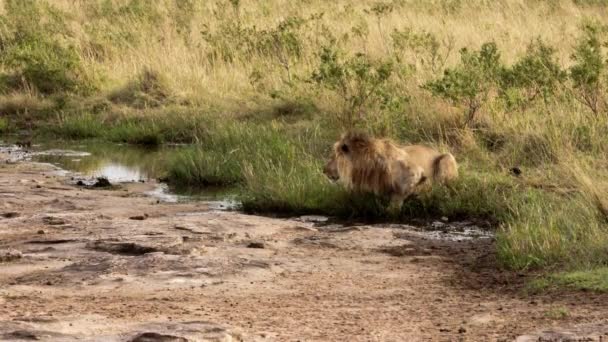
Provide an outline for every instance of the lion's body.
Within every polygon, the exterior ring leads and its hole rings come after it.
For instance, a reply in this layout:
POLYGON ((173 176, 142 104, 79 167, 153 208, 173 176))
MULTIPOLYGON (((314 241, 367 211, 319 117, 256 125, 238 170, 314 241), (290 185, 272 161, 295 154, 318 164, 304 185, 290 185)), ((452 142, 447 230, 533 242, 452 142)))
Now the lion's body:
POLYGON ((388 139, 375 139, 362 134, 349 133, 342 136, 340 140, 334 144, 332 157, 325 167, 324 172, 327 176, 340 182, 349 190, 371 192, 381 195, 389 195, 398 206, 411 194, 419 191, 428 184, 449 182, 458 176, 458 167, 454 157, 448 153, 443 154, 429 147, 420 145, 401 146, 388 139))

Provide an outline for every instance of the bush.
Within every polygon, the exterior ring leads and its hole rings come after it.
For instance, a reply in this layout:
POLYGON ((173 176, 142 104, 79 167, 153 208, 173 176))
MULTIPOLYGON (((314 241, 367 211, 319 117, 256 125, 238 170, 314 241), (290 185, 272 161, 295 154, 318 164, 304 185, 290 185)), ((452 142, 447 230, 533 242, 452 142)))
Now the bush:
POLYGON ((247 60, 254 56, 260 56, 267 57, 284 67, 291 78, 290 67, 292 60, 298 59, 302 54, 303 44, 299 31, 303 25, 311 19, 304 19, 297 16, 291 16, 278 23, 276 27, 260 30, 255 27, 243 27, 234 24, 232 20, 222 23, 216 31, 206 29, 202 31, 203 38, 212 50, 209 55, 210 59, 227 61, 232 62, 236 60, 247 60))
POLYGON ((324 47, 320 55, 320 63, 318 67, 313 73, 311 79, 318 84, 338 94, 343 102, 342 110, 338 119, 338 124, 342 124, 347 130, 370 119, 365 112, 371 109, 380 110, 388 108, 395 101, 395 96, 389 91, 388 84, 389 79, 393 72, 393 64, 389 62, 379 62, 373 61, 364 54, 358 54, 344 61, 339 57, 338 51, 328 47, 324 47))
POLYGON ((84 76, 79 55, 73 47, 59 41, 55 36, 64 36, 67 30, 63 21, 63 14, 40 2, 27 0, 21 1, 7 0, 5 7, 6 14, 0 18, 5 25, 2 56, 0 62, 12 72, 17 74, 29 85, 33 86, 39 91, 44 94, 67 91, 72 92, 88 92, 96 87, 84 76), (39 19, 45 14, 48 20, 39 19))
MULTIPOLYGON (((442 42, 433 34, 425 31, 417 32, 408 27, 402 30, 395 29, 391 35, 392 41, 396 52, 405 53, 411 51, 414 55, 416 63, 420 63, 424 68, 428 68, 433 72, 437 72, 443 69, 447 60, 452 52, 454 46, 453 37, 448 37, 442 42)), ((402 56, 396 55, 397 60, 400 61, 402 56)))
POLYGON ((427 83, 424 87, 429 90, 433 95, 441 97, 463 106, 467 108, 465 123, 468 124, 474 121, 479 110, 487 100, 490 92, 496 86, 500 72, 502 71, 503 67, 500 61, 500 55, 494 42, 483 44, 479 51, 470 51, 466 48, 460 49, 461 61, 459 65, 453 68, 446 69, 442 78, 427 83))
POLYGON ((606 94, 608 78, 607 71, 607 57, 604 50, 606 42, 602 40, 604 34, 608 33, 608 27, 592 23, 588 23, 583 26, 583 34, 579 42, 575 47, 575 51, 571 57, 574 63, 570 70, 570 79, 573 81, 574 93, 578 100, 585 105, 596 115, 606 108, 606 94))
POLYGON ((510 108, 516 106, 521 107, 541 97, 546 103, 550 97, 554 95, 566 77, 566 72, 562 70, 555 56, 555 49, 547 45, 542 40, 538 39, 531 43, 528 47, 525 55, 520 59, 510 68, 505 68, 501 75, 500 82, 500 94, 510 108))

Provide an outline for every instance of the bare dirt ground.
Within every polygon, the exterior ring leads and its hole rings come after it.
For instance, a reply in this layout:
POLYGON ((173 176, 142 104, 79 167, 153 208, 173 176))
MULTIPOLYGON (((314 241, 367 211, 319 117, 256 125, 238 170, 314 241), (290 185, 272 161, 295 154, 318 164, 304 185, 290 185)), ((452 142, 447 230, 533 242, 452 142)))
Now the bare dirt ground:
POLYGON ((398 225, 316 226, 306 221, 270 218, 210 210, 204 203, 165 204, 143 194, 155 184, 129 184, 113 190, 92 190, 69 185, 65 177, 55 173, 52 166, 32 163, 6 163, 6 154, 0 158, 0 340, 87 341, 508 341, 608 341, 608 296, 590 293, 526 295, 523 290, 524 277, 496 270, 491 239, 455 242, 430 239, 412 229, 398 225))

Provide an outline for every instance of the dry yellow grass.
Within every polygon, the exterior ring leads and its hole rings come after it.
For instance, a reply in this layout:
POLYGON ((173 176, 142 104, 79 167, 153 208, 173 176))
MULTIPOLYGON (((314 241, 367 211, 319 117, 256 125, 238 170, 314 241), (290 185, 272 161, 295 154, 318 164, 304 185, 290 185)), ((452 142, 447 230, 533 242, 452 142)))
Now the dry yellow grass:
MULTIPOLYGON (((605 6, 578 5, 571 1, 469 1, 445 0, 441 1, 405 0, 386 1, 392 6, 392 11, 379 16, 370 11, 377 1, 330 1, 312 0, 304 2, 280 0, 258 1, 242 0, 237 8, 229 1, 187 1, 161 0, 153 2, 139 1, 151 5, 161 18, 152 24, 141 21, 138 17, 123 18, 118 22, 138 37, 140 43, 121 47, 103 46, 114 53, 99 61, 90 50, 90 43, 104 34, 103 29, 118 24, 109 22, 109 18, 91 16, 91 8, 104 1, 74 0, 54 0, 49 3, 67 14, 73 42, 79 47, 87 70, 100 70, 109 78, 105 88, 113 88, 127 82, 143 68, 148 67, 166 75, 177 93, 202 101, 220 101, 224 104, 254 100, 257 92, 250 84, 250 75, 255 71, 261 71, 266 89, 280 88, 286 77, 284 68, 278 63, 269 62, 265 56, 241 56, 232 62, 212 61, 207 57, 212 49, 203 38, 201 31, 217 32, 221 25, 238 25, 242 27, 263 29, 276 27, 281 21, 293 16, 307 17, 322 13, 324 17, 309 24, 302 34, 307 37, 302 56, 290 66, 294 75, 307 75, 316 64, 320 46, 315 42, 324 31, 331 32, 348 53, 365 52, 374 57, 381 58, 392 51, 391 32, 408 28, 418 32, 430 32, 442 42, 452 41, 453 47, 447 64, 457 61, 459 48, 466 47, 478 48, 483 42, 492 40, 496 42, 506 62, 511 62, 524 51, 528 43, 535 37, 541 37, 550 45, 557 48, 557 57, 567 65, 581 19, 590 18, 608 23, 608 12, 605 6), (186 41, 173 20, 180 5, 191 3, 193 10, 186 20, 189 30, 186 41), (357 35, 352 32, 355 26, 368 34, 357 35)), ((413 53, 405 51, 405 56, 412 63, 418 63, 413 53)), ((125 6, 130 0, 111 0, 115 6, 125 6)), ((417 72, 417 85, 429 75, 417 72)))

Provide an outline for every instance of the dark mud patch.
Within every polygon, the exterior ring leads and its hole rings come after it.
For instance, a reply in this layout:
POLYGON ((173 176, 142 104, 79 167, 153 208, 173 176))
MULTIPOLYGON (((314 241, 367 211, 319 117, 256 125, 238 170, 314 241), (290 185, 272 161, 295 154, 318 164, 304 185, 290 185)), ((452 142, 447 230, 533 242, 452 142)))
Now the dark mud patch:
POLYGON ((59 225, 63 225, 67 224, 67 221, 65 219, 58 217, 50 216, 46 216, 42 218, 42 222, 47 225, 51 225, 54 226, 59 225))
POLYGON ((16 212, 8 212, 0 214, 0 217, 8 219, 16 218, 20 216, 20 213, 16 212))
POLYGON ((39 239, 35 240, 31 240, 26 243, 33 244, 52 244, 50 245, 56 244, 60 244, 76 242, 80 242, 82 240, 74 239, 39 239))
POLYGON ((134 220, 138 220, 142 221, 147 219, 148 218, 148 214, 145 214, 141 215, 137 215, 129 217, 129 219, 134 220))
POLYGON ((149 253, 159 252, 162 250, 155 247, 143 245, 138 243, 130 242, 120 242, 98 241, 95 241, 87 243, 86 247, 93 250, 105 252, 118 255, 131 256, 140 256, 149 253))

